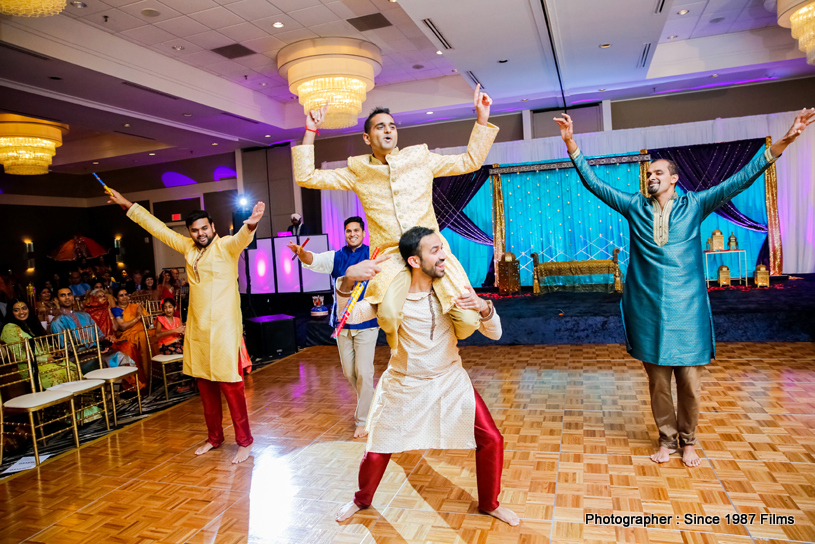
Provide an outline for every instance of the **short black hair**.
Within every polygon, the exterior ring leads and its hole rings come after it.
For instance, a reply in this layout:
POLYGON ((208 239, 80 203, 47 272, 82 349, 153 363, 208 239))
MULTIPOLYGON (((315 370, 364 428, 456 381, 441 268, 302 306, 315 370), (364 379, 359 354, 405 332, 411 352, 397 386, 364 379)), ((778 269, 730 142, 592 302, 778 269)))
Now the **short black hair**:
POLYGON ((118 299, 119 296, 122 291, 129 295, 126 288, 122 286, 116 289, 114 293, 114 297, 118 299))
POLYGON ((677 165, 673 160, 662 158, 658 158, 652 162, 662 161, 666 162, 668 166, 668 170, 671 175, 677 175, 679 174, 677 165))
POLYGON ((195 221, 201 219, 207 219, 211 225, 213 221, 210 215, 206 211, 202 210, 196 210, 191 212, 190 212, 186 218, 186 225, 188 229, 195 221))
POLYGON ((386 114, 391 115, 389 109, 390 108, 376 107, 371 112, 367 118, 364 124, 364 131, 366 134, 369 133, 371 126, 371 121, 373 117, 377 115, 382 113, 386 114))
POLYGON ((344 221, 344 227, 348 228, 346 227, 351 223, 355 223, 353 222, 359 223, 360 226, 363 231, 366 227, 362 218, 358 216, 353 216, 348 218, 344 221))
POLYGON ((420 256, 421 252, 419 248, 422 240, 425 237, 434 234, 435 231, 426 227, 416 226, 405 232, 401 237, 399 243, 399 250, 402 257, 406 264, 407 265, 408 258, 412 256, 420 256))
POLYGON ((163 309, 164 305, 168 303, 175 307, 176 305, 175 299, 171 297, 167 297, 162 300, 161 305, 163 309))

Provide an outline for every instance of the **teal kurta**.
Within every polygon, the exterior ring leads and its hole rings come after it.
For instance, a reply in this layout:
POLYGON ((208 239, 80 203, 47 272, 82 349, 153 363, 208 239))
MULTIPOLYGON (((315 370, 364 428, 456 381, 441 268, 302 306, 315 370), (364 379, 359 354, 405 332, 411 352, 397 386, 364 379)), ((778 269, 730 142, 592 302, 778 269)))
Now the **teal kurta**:
POLYGON ((640 193, 628 193, 616 189, 597 178, 580 151, 572 160, 585 187, 601 200, 626 218, 629 224, 630 256, 621 306, 627 349, 634 358, 648 363, 667 366, 687 366, 708 364, 715 355, 715 343, 709 298, 707 294, 700 229, 703 220, 726 202, 749 187, 772 164, 761 150, 742 170, 716 186, 704 191, 687 193, 674 199, 669 218, 668 242, 660 248, 654 238, 654 212, 651 200, 640 193))

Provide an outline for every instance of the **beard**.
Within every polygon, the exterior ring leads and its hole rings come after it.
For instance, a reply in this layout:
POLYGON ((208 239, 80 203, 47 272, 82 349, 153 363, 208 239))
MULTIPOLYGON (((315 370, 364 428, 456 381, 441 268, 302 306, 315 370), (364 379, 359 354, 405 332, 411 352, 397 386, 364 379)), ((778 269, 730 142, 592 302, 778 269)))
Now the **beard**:
POLYGON ((445 270, 441 269, 440 271, 437 267, 438 264, 443 264, 445 260, 441 259, 432 264, 427 263, 424 261, 421 262, 421 270, 428 276, 432 278, 442 278, 445 274, 445 270))
POLYGON ((206 248, 213 241, 214 237, 215 236, 206 236, 206 239, 204 243, 199 242, 199 238, 194 238, 194 242, 197 248, 202 249, 206 248))
POLYGON ((648 191, 649 195, 653 195, 657 193, 658 192, 660 188, 660 184, 648 184, 647 189, 647 193, 648 191))

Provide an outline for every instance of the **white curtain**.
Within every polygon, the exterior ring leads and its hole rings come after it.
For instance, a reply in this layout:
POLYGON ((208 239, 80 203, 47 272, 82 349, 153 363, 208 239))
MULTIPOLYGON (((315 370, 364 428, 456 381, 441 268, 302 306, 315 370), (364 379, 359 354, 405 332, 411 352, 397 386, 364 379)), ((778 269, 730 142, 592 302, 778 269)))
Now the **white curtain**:
MULTIPOLYGON (((366 232, 364 240, 365 245, 369 243, 367 229, 367 220, 364 210, 355 193, 351 191, 344 191, 322 190, 321 195, 322 219, 322 232, 328 234, 329 249, 336 251, 346 245, 344 234, 344 220, 350 217, 359 216, 366 222, 366 232)), ((344 167, 346 161, 342 161, 342 166, 326 166, 334 163, 323 163, 322 169, 344 167)))
MULTIPOLYGON (((576 139, 585 155, 592 156, 628 153, 646 149, 731 141, 772 136, 774 141, 783 136, 792 123, 797 112, 783 113, 714 120, 682 124, 610 131, 577 135, 576 139)), ((815 127, 810 127, 785 153, 777 163, 778 183, 778 202, 785 273, 815 273, 815 161, 812 156, 815 149, 815 127)), ((560 136, 528 140, 498 143, 493 145, 485 164, 511 164, 533 162, 569 157, 560 136)), ((337 224, 335 218, 328 219, 327 210, 354 211, 344 216, 357 215, 361 207, 353 193, 335 191, 323 191, 323 232, 329 232, 328 226, 337 224)), ((466 151, 466 146, 433 150, 441 154, 458 154, 466 151)), ((322 168, 336 168, 345 166, 346 161, 323 163, 322 168)))

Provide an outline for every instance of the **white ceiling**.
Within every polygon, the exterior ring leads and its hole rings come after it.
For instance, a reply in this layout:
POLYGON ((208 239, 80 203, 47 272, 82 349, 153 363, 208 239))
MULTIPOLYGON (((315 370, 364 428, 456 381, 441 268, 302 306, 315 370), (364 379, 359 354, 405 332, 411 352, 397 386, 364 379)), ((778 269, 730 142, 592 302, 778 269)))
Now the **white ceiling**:
MULTIPOLYGON (((277 71, 276 54, 284 45, 314 36, 345 36, 367 39, 383 49, 383 67, 362 113, 377 105, 390 106, 398 123, 407 126, 447 119, 473 118, 471 71, 495 99, 494 113, 562 107, 561 80, 566 103, 638 98, 675 89, 690 89, 717 83, 813 76, 815 67, 809 66, 787 30, 775 26, 775 15, 764 10, 762 0, 605 0, 169 0, 84 0, 87 8, 68 7, 60 16, 38 19, 0 18, 0 42, 38 54, 39 58, 0 46, 0 109, 61 119, 88 136, 69 138, 55 164, 58 171, 79 173, 216 153, 301 137, 304 112, 277 71), (346 19, 381 13, 393 26, 359 33, 346 19), (231 61, 209 50, 238 42, 257 53, 231 61), (431 19, 453 48, 438 56, 441 45, 422 20, 431 19), (138 145, 126 138, 105 138, 116 131, 153 143, 138 145), (92 165, 94 141, 99 143, 99 165, 92 165), (157 10, 159 16, 145 17, 143 9, 157 10), (651 46, 641 64, 645 44, 651 46)), ((359 127, 333 133, 358 131, 359 127)))

